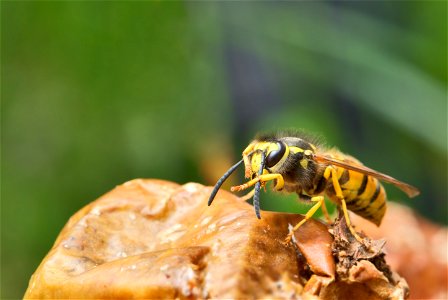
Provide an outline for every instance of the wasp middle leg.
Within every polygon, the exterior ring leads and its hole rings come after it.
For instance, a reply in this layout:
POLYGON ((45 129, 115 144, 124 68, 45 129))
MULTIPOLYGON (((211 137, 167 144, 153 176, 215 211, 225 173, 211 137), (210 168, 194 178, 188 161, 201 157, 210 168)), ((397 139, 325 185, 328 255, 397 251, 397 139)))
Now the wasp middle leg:
POLYGON ((305 215, 304 219, 294 226, 294 227, 288 234, 285 240, 284 244, 289 244, 295 231, 297 231, 300 227, 301 226, 314 215, 317 210, 321 207, 324 202, 324 197, 322 196, 315 196, 310 199, 310 201, 314 202, 318 202, 312 207, 311 207, 305 215))
POLYGON ((363 239, 357 234, 352 225, 349 217, 346 202, 343 196, 342 190, 338 180, 337 178, 337 174, 336 169, 335 169, 331 167, 327 167, 325 171, 326 173, 328 168, 331 168, 331 174, 333 186, 336 194, 336 196, 341 202, 341 204, 345 219, 348 227, 353 236, 355 237, 358 242, 363 243, 363 239))

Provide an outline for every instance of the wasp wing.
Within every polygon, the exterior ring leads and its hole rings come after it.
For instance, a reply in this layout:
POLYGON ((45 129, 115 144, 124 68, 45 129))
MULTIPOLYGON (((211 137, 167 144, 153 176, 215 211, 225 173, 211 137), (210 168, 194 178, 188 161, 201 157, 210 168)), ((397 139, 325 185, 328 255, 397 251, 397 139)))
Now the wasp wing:
POLYGON ((357 165, 346 162, 330 157, 324 155, 320 155, 316 154, 315 157, 317 161, 328 163, 334 165, 350 170, 368 175, 376 178, 385 182, 393 184, 407 194, 411 198, 416 196, 420 194, 420 191, 416 188, 410 185, 400 181, 390 176, 386 175, 374 170, 362 165, 357 165))

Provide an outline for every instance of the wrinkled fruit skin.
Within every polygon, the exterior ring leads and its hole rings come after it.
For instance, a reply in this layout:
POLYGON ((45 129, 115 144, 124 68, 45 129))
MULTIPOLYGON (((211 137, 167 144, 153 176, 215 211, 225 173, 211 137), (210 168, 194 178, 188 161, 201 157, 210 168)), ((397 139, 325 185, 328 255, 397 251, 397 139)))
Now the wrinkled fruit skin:
MULTIPOLYGON (((206 206, 212 188, 193 183, 182 185, 160 180, 136 179, 121 185, 85 207, 72 216, 59 235, 54 245, 31 278, 24 298, 116 298, 241 298, 336 299, 352 283, 366 299, 403 298, 403 287, 392 283, 379 271, 367 263, 360 264, 340 283, 338 279, 332 249, 333 240, 326 225, 311 219, 296 232, 297 248, 282 244, 288 232, 288 224, 294 225, 303 218, 299 215, 269 212, 263 212, 261 221, 254 216, 253 207, 228 192, 220 191, 211 207, 206 206)), ((406 284, 399 280, 399 285, 406 284)))

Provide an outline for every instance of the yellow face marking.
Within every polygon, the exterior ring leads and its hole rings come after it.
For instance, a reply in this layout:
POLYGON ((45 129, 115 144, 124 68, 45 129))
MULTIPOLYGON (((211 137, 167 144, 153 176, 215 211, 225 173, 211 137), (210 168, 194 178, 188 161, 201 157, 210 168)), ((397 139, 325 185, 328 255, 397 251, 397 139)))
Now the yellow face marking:
POLYGON ((305 159, 300 160, 300 165, 305 169, 307 169, 308 164, 308 160, 304 158, 305 159))
POLYGON ((259 170, 261 165, 261 153, 257 153, 259 152, 252 154, 251 163, 251 167, 252 173, 258 173, 259 170))
MULTIPOLYGON (((255 152, 252 156, 250 164, 252 173, 258 173, 259 170, 261 166, 261 153, 259 152, 255 152)), ((264 152, 271 147, 276 146, 276 144, 272 145, 274 143, 266 142, 260 142, 255 144, 253 150, 260 150, 264 152)))
POLYGON ((243 159, 245 167, 245 177, 249 179, 252 173, 251 166, 248 155, 254 148, 255 144, 253 141, 251 144, 249 144, 243 152, 243 159))
POLYGON ((267 149, 267 153, 271 153, 269 152, 273 151, 279 150, 279 148, 277 143, 270 143, 270 144, 267 149))
POLYGON ((290 151, 294 154, 298 153, 299 152, 304 152, 304 150, 298 147, 292 146, 293 147, 289 147, 290 151))

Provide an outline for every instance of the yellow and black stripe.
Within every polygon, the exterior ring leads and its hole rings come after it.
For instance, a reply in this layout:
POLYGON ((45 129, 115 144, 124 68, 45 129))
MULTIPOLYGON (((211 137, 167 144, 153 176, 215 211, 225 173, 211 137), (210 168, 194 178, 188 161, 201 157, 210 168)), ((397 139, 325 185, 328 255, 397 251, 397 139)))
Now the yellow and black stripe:
POLYGON ((339 182, 347 205, 347 209, 355 213, 379 226, 386 211, 386 194, 384 188, 377 179, 371 176, 350 170, 344 169, 338 167, 339 182))

